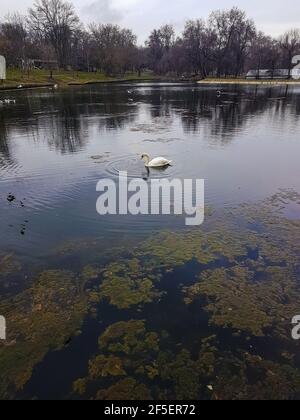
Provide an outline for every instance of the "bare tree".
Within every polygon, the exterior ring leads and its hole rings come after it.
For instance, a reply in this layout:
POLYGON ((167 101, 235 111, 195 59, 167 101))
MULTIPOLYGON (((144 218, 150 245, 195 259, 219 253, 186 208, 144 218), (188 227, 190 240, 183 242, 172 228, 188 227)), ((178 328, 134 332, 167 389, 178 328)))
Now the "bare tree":
POLYGON ((173 26, 171 25, 163 25, 159 30, 161 41, 162 46, 166 52, 167 51, 168 51, 174 46, 175 42, 175 31, 173 26))
POLYGON ((106 24, 108 25, 99 25, 91 24, 89 30, 91 35, 92 61, 94 66, 103 70, 108 75, 113 75, 119 73, 123 73, 130 68, 134 66, 134 59, 137 49, 136 45, 137 39, 130 29, 123 29, 116 25, 106 24))
POLYGON ((191 20, 187 21, 185 27, 183 35, 183 46, 185 54, 187 58, 187 64, 191 71, 196 74, 200 73, 202 77, 206 77, 208 73, 209 67, 209 57, 211 56, 210 49, 210 45, 209 39, 210 35, 208 30, 204 21, 200 19, 196 20, 191 20))
POLYGON ((26 21, 24 17, 17 13, 15 13, 7 16, 4 21, 1 25, 1 33, 2 37, 5 47, 3 48, 6 58, 10 65, 19 66, 25 60, 27 47, 29 42, 27 29, 25 23, 26 21))
POLYGON ((138 71, 140 75, 143 69, 148 68, 159 74, 180 75, 199 75, 203 77, 210 75, 233 75, 238 76, 251 69, 269 69, 274 76, 276 68, 288 68, 291 77, 292 57, 300 52, 300 29, 290 30, 277 40, 257 31, 254 22, 246 16, 245 12, 235 7, 228 10, 212 12, 208 20, 198 19, 187 21, 182 35, 177 36, 172 25, 165 25, 152 31, 144 47, 137 47, 137 38, 132 31, 112 24, 98 25, 93 24, 86 28, 80 23, 72 4, 62 0, 35 0, 35 4, 29 11, 27 17, 16 14, 9 16, 0 23, 0 52, 6 56, 8 65, 26 67, 26 63, 30 64, 30 57, 47 61, 57 60, 61 68, 70 67, 74 69, 90 71, 100 70, 111 76, 122 75, 129 71, 138 71))
POLYGON ((232 39, 231 51, 233 58, 233 63, 235 67, 234 72, 236 77, 244 71, 244 67, 246 59, 249 53, 252 42, 256 36, 256 30, 255 25, 253 21, 247 19, 245 13, 237 10, 238 18, 236 22, 236 27, 232 39))
POLYGON ((33 8, 29 9, 29 21, 32 28, 43 38, 51 43, 56 53, 59 65, 63 68, 66 68, 70 51, 70 47, 72 36, 79 24, 79 20, 75 12, 72 4, 61 0, 36 0, 33 8))
POLYGON ((235 7, 227 11, 220 11, 212 12, 209 19, 209 26, 214 36, 211 38, 213 43, 214 55, 218 76, 234 73, 238 74, 241 70, 247 46, 251 40, 255 35, 255 28, 253 22, 246 19, 246 13, 235 7), (235 68, 233 70, 233 64, 235 64, 235 68))
MULTIPOLYGON (((248 59, 249 63, 249 67, 256 70, 256 77, 259 78, 260 76, 260 71, 263 69, 272 69, 272 57, 270 53, 274 45, 274 41, 271 37, 267 36, 262 32, 260 31, 253 40, 250 50, 249 58, 248 59)), ((274 69, 273 72, 274 74, 274 69)))
POLYGON ((175 31, 172 25, 165 25, 160 28, 153 30, 146 42, 146 46, 148 51, 149 64, 152 69, 157 72, 166 72, 170 71, 168 63, 170 63, 169 59, 171 50, 174 46, 176 42, 175 31))

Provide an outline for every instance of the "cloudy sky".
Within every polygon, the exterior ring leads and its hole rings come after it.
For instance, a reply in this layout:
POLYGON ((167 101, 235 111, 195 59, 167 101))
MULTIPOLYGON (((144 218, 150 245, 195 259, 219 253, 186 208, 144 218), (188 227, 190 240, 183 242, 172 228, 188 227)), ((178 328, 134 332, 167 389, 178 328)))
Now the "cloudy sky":
MULTIPOLYGON (((86 23, 93 22, 110 22, 119 24, 131 28, 139 37, 139 41, 143 42, 152 29, 159 26, 164 23, 171 23, 176 27, 178 31, 182 30, 184 22, 187 18, 207 17, 212 10, 219 9, 229 8, 233 6, 238 6, 244 10, 256 21, 258 28, 266 32, 271 35, 276 36, 283 32, 290 27, 300 27, 300 0, 210 0, 209 2, 206 0, 72 0, 82 21, 86 23)), ((34 0, 14 0, 6 1, 0 0, 0 13, 2 17, 9 12, 18 11, 21 13, 25 13, 28 7, 32 5, 34 0)))

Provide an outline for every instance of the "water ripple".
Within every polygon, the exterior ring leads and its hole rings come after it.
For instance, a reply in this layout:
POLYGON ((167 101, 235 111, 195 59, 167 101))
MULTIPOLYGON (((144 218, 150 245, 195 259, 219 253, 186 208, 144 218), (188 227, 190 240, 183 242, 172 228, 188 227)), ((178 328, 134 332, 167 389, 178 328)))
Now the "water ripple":
POLYGON ((133 179, 133 178, 154 179, 175 178, 178 173, 175 166, 171 166, 163 168, 151 168, 148 174, 147 168, 145 168, 143 163, 139 157, 130 155, 121 157, 110 162, 106 167, 106 173, 111 177, 115 178, 119 176, 120 172, 126 171, 128 175, 128 178, 133 179))

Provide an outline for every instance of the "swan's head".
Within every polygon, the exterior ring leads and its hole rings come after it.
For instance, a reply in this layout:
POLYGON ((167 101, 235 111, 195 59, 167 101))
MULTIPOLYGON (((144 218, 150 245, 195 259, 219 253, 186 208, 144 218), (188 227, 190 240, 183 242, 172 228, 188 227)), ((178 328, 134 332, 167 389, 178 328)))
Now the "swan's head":
POLYGON ((150 160, 150 156, 146 153, 143 153, 141 156, 141 160, 143 160, 145 164, 148 164, 150 160))

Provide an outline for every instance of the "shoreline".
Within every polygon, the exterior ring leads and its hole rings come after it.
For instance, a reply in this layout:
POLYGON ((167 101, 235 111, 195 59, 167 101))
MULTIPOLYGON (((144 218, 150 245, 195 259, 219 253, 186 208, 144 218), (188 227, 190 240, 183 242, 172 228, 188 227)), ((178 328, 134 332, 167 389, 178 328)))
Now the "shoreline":
POLYGON ((22 82, 11 85, 0 86, 0 92, 11 91, 18 91, 34 89, 43 89, 52 88, 56 83, 60 88, 77 87, 91 85, 119 84, 134 83, 180 83, 184 84, 189 83, 201 85, 238 85, 271 86, 275 86, 300 85, 300 81, 292 80, 258 80, 236 79, 206 79, 197 81, 193 80, 188 80, 165 78, 146 77, 144 78, 130 78, 94 80, 80 81, 61 82, 54 79, 53 82, 37 83, 22 83, 22 82), (20 84, 22 84, 22 88, 18 88, 20 84))
POLYGON ((47 88, 53 88, 53 87, 55 83, 52 84, 48 83, 43 84, 39 84, 29 83, 31 84, 26 84, 22 86, 22 88, 17 87, 20 85, 4 86, 0 86, 0 92, 11 91, 20 91, 24 90, 37 89, 42 88, 40 89, 47 88))
POLYGON ((233 79, 228 79, 230 80, 222 79, 204 79, 206 80, 201 80, 196 83, 199 84, 210 85, 208 84, 214 85, 218 84, 219 85, 260 85, 273 86, 300 85, 300 81, 292 80, 261 80, 233 79))
POLYGON ((11 91, 18 91, 34 89, 40 89, 53 88, 53 86, 57 84, 60 88, 64 88, 80 86, 95 85, 115 84, 138 83, 164 83, 196 83, 195 81, 189 80, 184 81, 180 80, 173 79, 153 78, 137 78, 135 79, 131 79, 101 80, 81 81, 83 82, 77 81, 65 83, 61 83, 54 81, 51 83, 21 83, 14 85, 8 85, 0 86, 0 92, 11 91), (21 88, 18 86, 22 84, 21 88))

